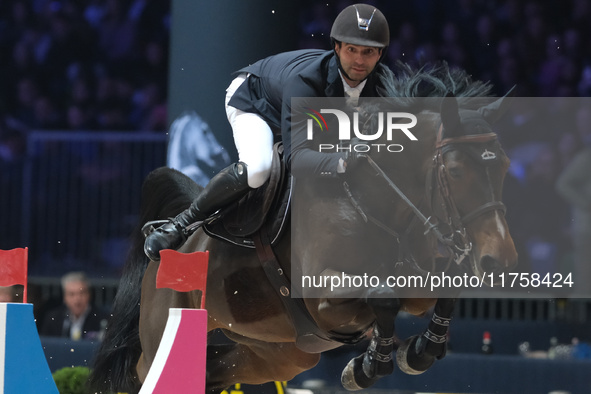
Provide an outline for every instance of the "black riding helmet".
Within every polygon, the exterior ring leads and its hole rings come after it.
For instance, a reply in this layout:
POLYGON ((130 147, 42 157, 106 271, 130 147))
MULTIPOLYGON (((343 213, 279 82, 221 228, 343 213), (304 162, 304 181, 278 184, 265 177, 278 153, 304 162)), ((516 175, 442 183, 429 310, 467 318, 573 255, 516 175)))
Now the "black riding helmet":
POLYGON ((334 41, 345 42, 350 44, 384 48, 389 45, 390 35, 388 23, 383 13, 373 6, 365 4, 356 4, 347 7, 338 15, 334 22, 331 30, 330 37, 334 46, 334 41))
MULTIPOLYGON (((390 41, 390 34, 388 22, 382 12, 373 6, 366 4, 356 4, 347 7, 337 16, 332 26, 330 37, 333 50, 336 42, 343 42, 356 45, 376 47, 382 49, 382 54, 380 61, 384 57, 386 49, 390 41)), ((337 55, 337 60, 342 73, 344 71, 340 65, 340 60, 337 55)))

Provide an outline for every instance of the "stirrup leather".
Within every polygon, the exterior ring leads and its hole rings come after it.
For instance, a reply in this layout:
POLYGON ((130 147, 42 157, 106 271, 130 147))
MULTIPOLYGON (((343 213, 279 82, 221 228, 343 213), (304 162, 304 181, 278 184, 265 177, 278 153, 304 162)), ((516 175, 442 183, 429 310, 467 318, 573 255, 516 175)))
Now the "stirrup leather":
POLYGON ((184 227, 174 218, 170 218, 167 220, 156 220, 145 223, 141 230, 144 238, 146 238, 160 227, 168 223, 172 223, 183 236, 187 238, 194 233, 197 229, 201 227, 205 224, 212 222, 217 219, 219 215, 215 214, 203 220, 192 223, 185 227, 184 227))

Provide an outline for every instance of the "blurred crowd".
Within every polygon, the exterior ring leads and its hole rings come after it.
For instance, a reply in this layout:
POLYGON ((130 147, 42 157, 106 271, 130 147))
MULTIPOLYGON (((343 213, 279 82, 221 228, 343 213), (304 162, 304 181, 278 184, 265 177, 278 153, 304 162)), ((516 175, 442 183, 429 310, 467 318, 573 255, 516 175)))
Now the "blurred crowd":
MULTIPOLYGON (((88 269, 89 261, 79 262, 82 256, 102 256, 101 250, 115 250, 100 244, 128 232, 124 226, 136 190, 115 185, 130 185, 119 181, 138 164, 144 172, 143 161, 135 156, 132 162, 128 144, 96 140, 76 140, 47 143, 33 143, 28 132, 45 130, 72 131, 92 131, 97 135, 104 131, 164 133, 167 128, 167 92, 170 25, 170 0, 7 0, 0 2, 0 129, 0 190, 6 191, 0 198, 0 216, 8 223, 17 224, 18 231, 8 224, 0 229, 0 248, 9 249, 26 243, 31 249, 31 273, 38 267, 43 267, 54 275, 73 266, 88 269), (60 223, 66 215, 72 214, 75 219, 67 225, 59 225, 59 231, 52 231, 47 228, 57 221, 43 222, 49 213, 62 209, 68 207, 60 212, 60 223), (83 234, 88 243, 79 243, 72 237, 66 246, 57 240, 72 232, 83 234), (88 218, 97 219, 93 212, 100 212, 103 225, 89 225, 88 218), (37 238, 31 230, 26 234, 20 229, 43 228, 43 234, 37 238), (47 182, 48 187, 38 187, 37 178, 47 182), (35 188, 34 194, 24 192, 25 187, 35 188), (25 156, 26 147, 34 155, 25 156), (27 164, 32 171, 26 173, 27 164), (52 198, 59 193, 59 200, 52 198)), ((163 149, 150 150, 155 160, 162 156, 163 149)))
MULTIPOLYGON (((170 28, 170 0, 12 0, 0 2, 0 58, 0 72, 9 78, 0 78, 0 112, 34 129, 110 130, 166 130, 167 71, 170 28)), ((440 60, 467 70, 477 79, 492 81, 496 94, 503 94, 512 86, 517 85, 517 96, 587 96, 591 91, 591 6, 590 0, 548 1, 505 0, 418 0, 410 2, 399 0, 377 0, 372 2, 382 10, 390 21, 392 40, 385 61, 392 66, 397 59, 417 66, 440 60)), ((330 27, 337 13, 353 0, 322 2, 309 0, 302 2, 300 16, 300 48, 328 48, 330 27)))
POLYGON ((0 2, 0 72, 4 77, 0 79, 0 114, 9 115, 5 128, 80 130, 166 130, 167 73, 170 18, 170 2, 165 0, 13 0, 0 2))
MULTIPOLYGON (((496 94, 504 94, 514 85, 518 86, 517 96, 587 96, 591 91, 591 2, 587 0, 444 0, 418 0, 410 2, 401 0, 377 0, 369 2, 383 11, 390 23, 392 40, 385 60, 391 65, 398 60, 417 66, 444 59, 453 67, 465 69, 476 79, 493 82, 496 94)), ((308 0, 306 10, 301 16, 302 37, 300 46, 307 47, 327 48, 331 24, 340 9, 356 2, 348 0, 325 2, 308 0)))

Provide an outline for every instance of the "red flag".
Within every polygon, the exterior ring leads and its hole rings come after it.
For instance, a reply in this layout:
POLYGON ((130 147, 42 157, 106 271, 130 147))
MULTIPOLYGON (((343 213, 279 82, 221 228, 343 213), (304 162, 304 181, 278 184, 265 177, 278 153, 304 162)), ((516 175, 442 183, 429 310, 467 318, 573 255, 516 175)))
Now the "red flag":
POLYGON ((24 285, 23 294, 23 303, 27 303, 27 277, 28 255, 28 248, 17 248, 9 250, 0 250, 0 286, 10 286, 19 284, 24 285))
POLYGON ((27 281, 27 256, 28 248, 17 248, 10 250, 0 250, 0 286, 10 286, 18 284, 26 285, 27 281))
POLYGON ((202 299, 202 309, 204 306, 205 292, 206 288, 209 252, 180 253, 173 250, 167 249, 160 252, 161 260, 156 279, 156 288, 170 288, 177 291, 184 292, 195 290, 201 290, 203 294, 202 299))

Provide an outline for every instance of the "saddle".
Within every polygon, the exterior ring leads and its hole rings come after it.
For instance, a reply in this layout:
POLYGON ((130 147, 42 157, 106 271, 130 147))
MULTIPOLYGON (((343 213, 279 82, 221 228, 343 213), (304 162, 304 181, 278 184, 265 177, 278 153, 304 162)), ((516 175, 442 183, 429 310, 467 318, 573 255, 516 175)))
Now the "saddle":
POLYGON ((364 332, 353 334, 341 334, 320 329, 308 311, 302 298, 292 293, 291 283, 271 246, 276 243, 289 223, 290 207, 293 184, 293 179, 286 169, 283 159, 283 146, 280 142, 274 145, 271 174, 268 181, 262 186, 250 192, 239 201, 221 211, 203 224, 204 231, 211 237, 242 247, 255 249, 267 277, 277 292, 296 330, 296 346, 305 352, 316 353, 336 348, 342 344, 354 344, 366 338, 364 332))
POLYGON ((286 169, 283 159, 283 144, 279 142, 273 146, 273 156, 270 177, 261 187, 254 189, 237 202, 223 209, 211 219, 204 223, 203 228, 207 235, 232 244, 247 248, 255 248, 254 236, 261 230, 267 232, 263 236, 270 241, 271 245, 275 244, 289 223, 289 211, 293 179, 286 169))

